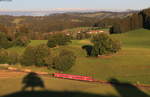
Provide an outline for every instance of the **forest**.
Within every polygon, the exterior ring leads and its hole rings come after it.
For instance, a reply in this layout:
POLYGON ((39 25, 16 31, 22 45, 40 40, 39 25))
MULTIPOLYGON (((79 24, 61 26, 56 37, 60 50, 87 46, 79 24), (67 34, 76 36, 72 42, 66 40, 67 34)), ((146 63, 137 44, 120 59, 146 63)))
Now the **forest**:
POLYGON ((146 9, 145 9, 139 12, 134 14, 131 16, 118 20, 117 21, 110 29, 110 33, 121 33, 137 29, 141 28, 150 29, 150 8, 146 9))

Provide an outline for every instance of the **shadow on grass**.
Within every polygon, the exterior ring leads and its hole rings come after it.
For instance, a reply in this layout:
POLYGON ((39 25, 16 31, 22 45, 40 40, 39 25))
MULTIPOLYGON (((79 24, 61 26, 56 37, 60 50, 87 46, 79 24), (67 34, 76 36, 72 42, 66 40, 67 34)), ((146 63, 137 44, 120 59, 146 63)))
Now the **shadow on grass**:
POLYGON ((17 92, 12 94, 3 96, 4 97, 115 97, 117 96, 113 96, 109 95, 111 96, 100 95, 87 93, 75 92, 69 92, 65 91, 63 92, 49 91, 20 91, 22 92, 17 92))
POLYGON ((22 89, 24 92, 27 88, 31 88, 31 89, 33 92, 35 87, 39 87, 45 89, 45 86, 43 81, 39 76, 39 75, 33 72, 30 73, 24 77, 22 82, 24 85, 22 89))
POLYGON ((109 81, 112 85, 117 91, 121 96, 122 97, 150 97, 150 96, 146 94, 135 86, 129 83, 127 83, 121 82, 114 78, 111 78, 113 79, 109 79, 111 80, 109 81))
MULTIPOLYGON (((38 87, 45 88, 43 80, 35 73, 29 73, 28 75, 24 77, 23 82, 24 86, 22 90, 21 91, 6 95, 0 97, 118 97, 114 95, 102 95, 98 94, 86 93, 75 91, 61 91, 63 92, 55 91, 51 91, 44 89, 40 91, 37 91, 33 88, 38 87), (31 88, 31 91, 30 91, 25 88, 31 88)), ((111 79, 110 82, 112 85, 118 92, 121 96, 122 97, 149 97, 148 95, 141 91, 139 89, 132 85, 127 83, 122 83, 120 82, 116 79, 111 79)))
POLYGON ((86 50, 87 56, 91 56, 92 54, 93 46, 91 45, 85 45, 81 47, 83 48, 82 49, 86 50))

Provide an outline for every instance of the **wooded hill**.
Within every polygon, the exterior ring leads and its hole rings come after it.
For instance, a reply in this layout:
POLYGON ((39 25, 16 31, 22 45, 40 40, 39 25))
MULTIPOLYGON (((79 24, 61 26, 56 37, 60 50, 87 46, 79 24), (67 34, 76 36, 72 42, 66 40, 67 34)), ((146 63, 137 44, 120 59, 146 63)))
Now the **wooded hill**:
POLYGON ((81 27, 90 27, 94 26, 106 28, 106 27, 113 26, 111 25, 115 22, 114 19, 117 18, 123 18, 131 15, 137 11, 123 12, 107 12, 103 11, 101 12, 95 12, 77 13, 73 12, 60 14, 54 14, 47 16, 36 16, 38 17, 32 16, 0 16, 0 24, 1 24, 12 29, 22 25, 26 27, 32 32, 45 32, 58 31, 70 28, 81 27))
POLYGON ((145 9, 139 12, 135 13, 131 16, 125 17, 127 18, 119 19, 117 20, 115 24, 111 27, 110 32, 113 33, 121 33, 126 32, 132 30, 141 28, 150 29, 150 8, 146 9, 145 9))

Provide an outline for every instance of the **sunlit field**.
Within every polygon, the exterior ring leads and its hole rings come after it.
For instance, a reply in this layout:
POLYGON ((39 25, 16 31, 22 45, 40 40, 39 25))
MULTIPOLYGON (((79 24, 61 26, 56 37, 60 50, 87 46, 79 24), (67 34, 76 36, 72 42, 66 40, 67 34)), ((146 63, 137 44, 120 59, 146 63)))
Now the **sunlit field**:
MULTIPOLYGON (((108 81, 113 78, 117 79, 122 82, 127 82, 137 84, 150 84, 150 37, 150 30, 140 29, 129 32, 121 34, 111 35, 112 37, 120 39, 122 43, 122 50, 116 54, 99 57, 97 58, 87 57, 86 52, 86 51, 82 49, 83 44, 84 45, 91 44, 90 40, 71 40, 73 41, 69 45, 56 48, 52 49, 52 51, 59 50, 63 48, 66 48, 71 50, 74 51, 77 57, 76 64, 68 71, 63 73, 75 74, 80 75, 90 76, 97 80, 106 80, 108 81)), ((57 91, 75 91, 92 93, 102 95, 107 95, 112 94, 119 97, 119 95, 117 91, 111 85, 91 84, 93 83, 82 82, 70 80, 67 80, 43 77, 44 81, 45 81, 46 87, 48 90, 57 91)), ((7 78, 0 78, 0 94, 5 94, 15 92, 20 90, 22 86, 21 81, 23 77, 23 75, 20 76, 7 78), (15 84, 15 90, 13 87, 15 84)), ((13 67, 22 68, 28 68, 34 71, 44 71, 52 73, 53 72, 58 72, 54 70, 49 70, 43 67, 44 68, 39 68, 34 66, 28 67, 23 67, 19 65, 17 65, 13 67)), ((41 44, 46 44, 47 40, 32 40, 30 44, 28 45, 33 46, 35 46, 41 44)), ((20 55, 26 49, 24 48, 14 47, 7 50, 12 50, 20 52, 20 55)), ((150 91, 147 87, 147 89, 140 89, 145 91, 146 93, 150 93, 150 91)))

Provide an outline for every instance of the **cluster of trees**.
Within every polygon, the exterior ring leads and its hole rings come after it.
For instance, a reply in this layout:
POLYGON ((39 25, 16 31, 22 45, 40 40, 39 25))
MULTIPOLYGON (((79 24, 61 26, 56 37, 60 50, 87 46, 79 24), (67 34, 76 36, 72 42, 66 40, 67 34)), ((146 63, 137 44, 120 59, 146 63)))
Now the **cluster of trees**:
POLYGON ((110 33, 121 33, 136 29, 143 28, 150 29, 150 8, 148 9, 146 9, 138 13, 136 13, 131 16, 129 16, 125 18, 118 20, 110 29, 110 33))
POLYGON ((87 55, 90 56, 94 56, 105 55, 114 53, 118 52, 121 48, 121 42, 118 40, 110 37, 108 34, 104 33, 99 33, 101 34, 97 34, 92 37, 91 42, 94 44, 92 45, 86 45, 81 48, 85 49, 87 51, 87 55))
POLYGON ((13 42, 12 41, 8 39, 5 33, 0 32, 0 48, 8 48, 12 46, 13 42))
POLYGON ((52 48, 60 45, 67 45, 70 41, 71 43, 71 37, 70 36, 63 33, 55 33, 57 34, 50 35, 48 38, 48 44, 47 42, 48 47, 52 48))
POLYGON ((8 48, 14 46, 27 46, 30 42, 30 40, 28 36, 27 35, 29 32, 27 28, 23 26, 18 27, 17 29, 18 29, 15 33, 10 31, 10 29, 6 26, 0 24, 0 48, 8 48))
POLYGON ((7 36, 4 32, 0 32, 0 48, 5 48, 5 49, 15 46, 27 46, 30 42, 29 38, 25 36, 19 36, 15 38, 17 39, 12 39, 8 37, 10 36, 7 36))
POLYGON ((92 56, 104 55, 107 54, 114 53, 118 52, 121 48, 121 44, 120 41, 112 38, 107 34, 103 33, 99 33, 101 34, 94 35, 91 41, 93 44, 92 56))
POLYGON ((140 12, 141 15, 142 13, 143 19, 143 27, 147 29, 150 29, 150 8, 148 9, 146 9, 140 12))
POLYGON ((51 68, 61 71, 65 71, 70 69, 75 63, 76 58, 75 54, 71 51, 66 49, 61 50, 58 54, 54 54, 52 53, 50 48, 47 45, 43 44, 41 45, 40 45, 33 47, 27 47, 21 58, 21 61, 20 61, 22 65, 29 66, 33 65, 38 66, 46 66, 50 69, 53 69, 51 68))
POLYGON ((45 44, 39 45, 34 47, 30 46, 27 47, 22 55, 20 55, 15 52, 7 51, 6 47, 7 48, 14 46, 27 46, 27 45, 29 42, 28 38, 25 35, 24 37, 24 32, 25 34, 27 30, 25 29, 22 30, 23 33, 19 34, 16 33, 17 38, 14 40, 10 40, 5 33, 0 33, 0 63, 5 63, 12 64, 21 63, 22 65, 29 66, 33 65, 38 66, 46 66, 49 68, 51 68, 56 69, 61 71, 65 71, 69 69, 74 65, 76 58, 73 52, 65 49, 60 51, 58 55, 57 53, 56 55, 51 53, 51 48, 61 45, 67 45, 70 41, 71 43, 71 37, 63 33, 51 34, 53 35, 49 36, 49 40, 48 40, 47 44, 45 44))
POLYGON ((53 60, 53 64, 49 65, 50 67, 60 71, 65 71, 70 69, 75 63, 76 57, 74 53, 70 50, 64 49, 62 49, 59 53, 59 54, 54 57, 53 60))
POLYGON ((19 63, 22 65, 27 66, 31 66, 35 65, 33 66, 43 67, 43 66, 48 68, 51 69, 55 69, 61 71, 66 71, 68 70, 75 64, 76 58, 75 54, 71 51, 67 49, 63 49, 58 52, 58 54, 56 54, 52 53, 51 49, 46 45, 44 44, 40 44, 42 45, 34 46, 35 47, 29 46, 27 47, 22 55, 20 55, 16 52, 12 51, 8 51, 4 49, 0 49, 0 64, 11 64, 11 65, 19 63))
POLYGON ((136 29, 144 27, 143 26, 143 19, 141 14, 137 13, 135 14, 134 14, 131 16, 126 17, 126 18, 118 20, 115 24, 114 22, 114 24, 110 29, 110 33, 121 33, 136 29))
POLYGON ((13 64, 17 64, 19 61, 20 55, 16 52, 12 51, 8 51, 4 49, 0 49, 0 64, 6 64, 4 63, 13 64))
POLYGON ((45 58, 52 55, 51 54, 51 53, 49 48, 45 45, 41 45, 33 47, 31 46, 27 47, 23 54, 21 58, 21 61, 20 61, 22 65, 28 66, 32 65, 41 66, 47 65, 45 63, 45 58))

